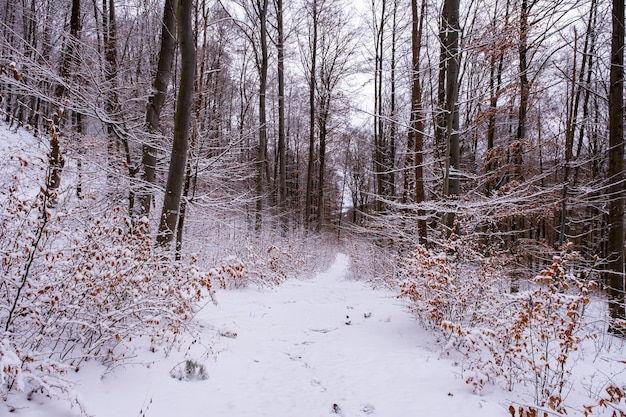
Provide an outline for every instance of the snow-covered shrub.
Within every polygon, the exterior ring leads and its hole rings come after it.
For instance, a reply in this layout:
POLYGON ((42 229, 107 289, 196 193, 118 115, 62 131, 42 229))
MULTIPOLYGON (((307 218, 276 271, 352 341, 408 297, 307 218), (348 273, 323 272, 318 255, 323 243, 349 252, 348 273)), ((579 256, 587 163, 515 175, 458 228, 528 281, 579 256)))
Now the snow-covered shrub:
POLYGON ((327 263, 334 258, 328 253, 331 245, 322 245, 313 238, 309 239, 282 239, 278 236, 269 237, 265 235, 263 239, 249 238, 244 245, 239 245, 231 250, 230 254, 221 261, 221 267, 212 269, 212 273, 223 278, 228 288, 241 288, 249 286, 261 287, 278 285, 290 278, 306 275, 327 267, 327 263), (268 245, 268 241, 276 243, 268 245))
POLYGON ((354 279, 362 280, 366 280, 376 285, 387 286, 395 274, 397 265, 396 260, 393 255, 394 251, 391 247, 386 247, 373 239, 361 238, 357 236, 353 239, 349 239, 345 249, 351 260, 350 265, 350 272, 354 279))
MULTIPOLYGON (((584 416, 587 417, 597 412, 598 410, 607 409, 612 412, 611 417, 626 417, 626 386, 619 387, 615 384, 609 384, 605 389, 603 395, 598 400, 597 405, 588 405, 584 406, 584 416)), ((621 361, 622 365, 626 365, 626 361, 621 361)))
POLYGON ((292 255, 289 251, 280 248, 274 245, 268 245, 265 249, 262 247, 257 250, 249 247, 248 264, 248 271, 246 275, 248 281, 260 285, 277 285, 286 280, 288 276, 287 272, 292 255))
POLYGON ((495 379, 503 380, 507 388, 512 389, 518 382, 533 386, 535 404, 559 412, 563 411, 563 400, 569 384, 569 377, 575 360, 572 356, 579 348, 584 338, 593 336, 582 332, 584 312, 589 300, 589 291, 595 287, 595 283, 566 273, 567 262, 577 257, 576 253, 565 253, 559 257, 555 257, 553 264, 534 279, 535 288, 520 293, 503 295, 498 307, 500 314, 484 319, 484 324, 478 328, 451 326, 448 330, 453 331, 462 342, 462 350, 467 357, 467 381, 480 390, 487 381, 495 379))
MULTIPOLYGON (((589 301, 589 292, 597 286, 584 272, 577 274, 570 270, 570 262, 576 260, 578 254, 566 250, 532 281, 532 288, 524 292, 510 293, 502 283, 507 281, 501 272, 482 257, 477 256, 473 264, 464 256, 453 258, 442 254, 436 255, 423 248, 419 248, 401 261, 401 275, 404 279, 400 296, 408 299, 410 307, 425 324, 441 333, 448 342, 445 349, 459 351, 465 356, 464 371, 466 382, 479 391, 489 382, 501 383, 510 391, 518 382, 534 388, 534 405, 560 413, 564 411, 564 399, 570 384, 569 379, 575 360, 574 353, 585 338, 595 336, 582 331, 585 309, 589 301)), ((457 247, 455 253, 472 253, 457 247)))
MULTIPOLYGON (((422 323, 432 329, 441 330, 452 324, 471 326, 478 324, 484 317, 484 310, 488 310, 499 295, 499 288, 502 284, 490 260, 481 256, 467 247, 457 247, 450 253, 435 253, 419 245, 416 249, 400 260, 398 275, 401 280, 400 287, 400 297, 409 299, 409 307, 422 323)), ((444 331, 444 335, 451 336, 444 331)))
POLYGON ((188 324, 202 300, 213 295, 212 284, 219 278, 197 267, 196 258, 189 257, 175 263, 153 248, 146 224, 135 224, 130 234, 130 223, 122 208, 110 207, 101 210, 94 206, 88 209, 62 207, 50 208, 48 204, 49 195, 43 187, 35 198, 21 191, 18 186, 9 186, 2 198, 0 246, 0 341, 0 395, 6 397, 12 391, 41 391, 47 395, 72 399, 71 387, 62 377, 69 368, 77 370, 83 361, 93 359, 111 363, 123 360, 128 353, 131 340, 143 338, 155 349, 160 344, 171 345, 188 324))
POLYGON ((212 278, 216 278, 221 280, 227 288, 242 288, 249 285, 249 281, 247 277, 245 265, 240 260, 232 259, 218 268, 213 268, 209 270, 209 273, 212 278))

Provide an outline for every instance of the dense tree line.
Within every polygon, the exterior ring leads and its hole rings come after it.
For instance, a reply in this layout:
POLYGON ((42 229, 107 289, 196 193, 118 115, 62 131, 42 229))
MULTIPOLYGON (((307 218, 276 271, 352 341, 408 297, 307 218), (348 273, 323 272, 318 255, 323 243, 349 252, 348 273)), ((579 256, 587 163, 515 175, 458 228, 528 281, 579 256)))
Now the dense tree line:
POLYGON ((453 235, 463 235, 485 254, 507 253, 523 268, 552 261, 545 257, 569 241, 589 258, 598 257, 597 269, 606 273, 613 318, 624 318, 623 223, 623 2, 602 0, 495 0, 487 2, 392 0, 335 1, 327 0, 262 0, 212 1, 105 0, 21 1, 1 0, 0 5, 0 40, 2 117, 10 127, 28 129, 49 140, 50 190, 56 190, 67 180, 81 198, 87 163, 105 167, 107 194, 125 202, 131 219, 149 218, 164 246, 175 240, 178 254, 182 249, 185 220, 213 216, 237 219, 245 233, 258 234, 277 227, 283 235, 335 231, 369 237, 398 253, 413 244, 442 245, 453 235), (69 158, 77 162, 77 175, 67 179, 62 174, 69 158))

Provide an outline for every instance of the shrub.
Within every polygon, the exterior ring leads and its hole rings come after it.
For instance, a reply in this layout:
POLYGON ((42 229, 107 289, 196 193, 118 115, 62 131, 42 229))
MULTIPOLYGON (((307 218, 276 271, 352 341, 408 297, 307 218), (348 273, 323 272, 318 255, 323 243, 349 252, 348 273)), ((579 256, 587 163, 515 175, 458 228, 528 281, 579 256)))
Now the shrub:
POLYGON ((553 263, 532 280, 532 289, 518 293, 510 293, 505 290, 503 273, 485 258, 475 255, 473 263, 468 255, 473 253, 458 246, 454 252, 462 256, 436 255, 421 246, 401 261, 401 275, 404 280, 401 285, 400 296, 408 299, 410 307, 426 326, 439 331, 447 342, 446 348, 459 350, 465 357, 464 371, 467 383, 479 392, 487 382, 501 382, 510 391, 519 382, 533 387, 534 405, 560 413, 564 412, 564 397, 574 363, 573 355, 585 338, 594 336, 582 332, 584 312, 589 300, 589 292, 596 287, 596 283, 586 278, 586 273, 575 273, 571 263, 577 259, 578 254, 567 249, 559 256, 554 257, 553 263))
POLYGON ((3 232, 0 236, 0 261, 3 271, 0 278, 0 393, 5 399, 13 391, 39 391, 51 396, 77 401, 70 384, 62 376, 70 369, 78 370, 82 361, 94 359, 110 364, 124 360, 134 339, 142 338, 149 341, 153 349, 160 345, 170 346, 187 326, 204 298, 213 296, 213 283, 223 278, 199 269, 193 256, 174 263, 155 250, 145 223, 135 224, 131 233, 130 223, 123 210, 115 207, 96 213, 93 206, 89 210, 49 208, 47 191, 42 188, 36 197, 30 198, 15 187, 8 187, 0 213, 3 232))

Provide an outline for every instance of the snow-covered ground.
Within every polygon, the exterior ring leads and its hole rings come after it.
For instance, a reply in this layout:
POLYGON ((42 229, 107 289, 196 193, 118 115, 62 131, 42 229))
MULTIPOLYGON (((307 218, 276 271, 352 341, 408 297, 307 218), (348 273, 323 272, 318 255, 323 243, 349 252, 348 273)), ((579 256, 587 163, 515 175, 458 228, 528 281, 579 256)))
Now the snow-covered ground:
MULTIPOLYGON (((271 289, 249 289, 224 291, 218 294, 219 306, 207 305, 196 318, 203 326, 200 343, 184 342, 165 359, 162 352, 153 353, 140 348, 134 363, 107 370, 101 365, 90 363, 74 376, 88 413, 97 417, 139 416, 162 417, 185 416, 273 417, 366 416, 505 416, 509 402, 495 387, 486 395, 476 396, 464 382, 454 361, 442 356, 431 335, 423 332, 392 291, 371 288, 368 284, 347 279, 348 257, 339 253, 329 270, 311 279, 290 281, 271 289), (172 369, 190 359, 205 366, 208 379, 179 380, 171 377, 172 369)), ((44 416, 73 417, 80 414, 63 403, 51 403, 49 399, 36 398, 18 405, 15 415, 27 417, 44 416)))

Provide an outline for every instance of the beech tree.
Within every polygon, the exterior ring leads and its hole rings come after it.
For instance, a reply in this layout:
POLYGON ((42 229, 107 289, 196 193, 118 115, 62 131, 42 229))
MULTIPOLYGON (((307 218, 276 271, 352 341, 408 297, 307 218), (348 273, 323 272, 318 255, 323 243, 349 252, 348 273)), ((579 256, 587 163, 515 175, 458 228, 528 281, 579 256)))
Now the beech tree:
POLYGON ((168 86, 170 85, 172 68, 176 50, 176 0, 165 0, 163 12, 161 32, 161 44, 156 72, 152 91, 148 98, 148 102, 146 107, 145 124, 148 137, 142 146, 143 188, 140 194, 140 215, 149 216, 152 202, 152 194, 150 187, 154 185, 156 177, 157 149, 154 144, 154 140, 151 136, 157 135, 160 131, 160 116, 166 97, 168 86))
POLYGON ((181 69, 174 125, 174 136, 167 180, 157 241, 159 245, 167 249, 174 237, 174 233, 178 220, 185 175, 187 156, 189 146, 190 126, 192 114, 190 110, 193 103, 195 70, 196 64, 195 42, 192 18, 193 4, 192 0, 178 0, 176 16, 178 31, 178 42, 181 54, 181 69))
POLYGON ((287 165, 285 111, 285 59, 284 55, 285 49, 285 35, 283 13, 283 0, 274 0, 274 4, 276 12, 277 28, 276 40, 277 56, 278 108, 278 141, 277 145, 278 161, 278 173, 277 177, 278 183, 278 199, 281 212, 281 225, 284 235, 286 232, 288 223, 287 214, 287 165))
POLYGON ((608 169, 609 187, 608 191, 609 201, 608 205, 609 211, 608 216, 609 230, 607 248, 609 309, 611 320, 609 331, 622 335, 626 333, 624 320, 626 320, 624 292, 624 150, 624 91, 624 38, 625 34, 624 25, 624 2, 620 0, 612 0, 612 25, 609 98, 609 132, 608 169))
POLYGON ((55 193, 60 187, 61 174, 64 164, 64 159, 61 153, 58 135, 63 111, 66 88, 65 84, 71 77, 74 64, 77 60, 78 49, 79 45, 81 24, 81 15, 80 0, 73 0, 71 8, 70 26, 70 30, 61 59, 59 74, 62 80, 55 88, 55 98, 59 107, 52 119, 52 133, 50 137, 50 149, 49 158, 50 172, 48 178, 48 187, 51 193, 55 193))
MULTIPOLYGON (((407 143, 407 151, 406 164, 408 168, 405 173, 405 195, 404 199, 407 204, 410 192, 414 189, 414 202, 419 205, 425 201, 424 173, 423 165, 424 161, 424 133, 425 128, 420 76, 421 50, 423 26, 426 4, 426 0, 422 0, 419 12, 417 0, 411 0, 411 19, 412 23, 411 40, 411 103, 410 126, 407 143), (414 173, 409 172, 413 167, 414 173)), ((419 242, 424 245, 427 241, 427 228, 424 209, 418 208, 417 215, 419 242)))
POLYGON ((305 61, 306 73, 308 84, 309 102, 309 140, 307 166, 305 206, 304 218, 306 227, 314 220, 313 209, 313 192, 314 170, 315 146, 315 128, 316 112, 315 99, 317 66, 318 44, 319 39, 318 34, 319 27, 318 23, 319 17, 319 11, 318 0, 313 0, 306 5, 310 24, 308 25, 307 50, 309 58, 305 61))

